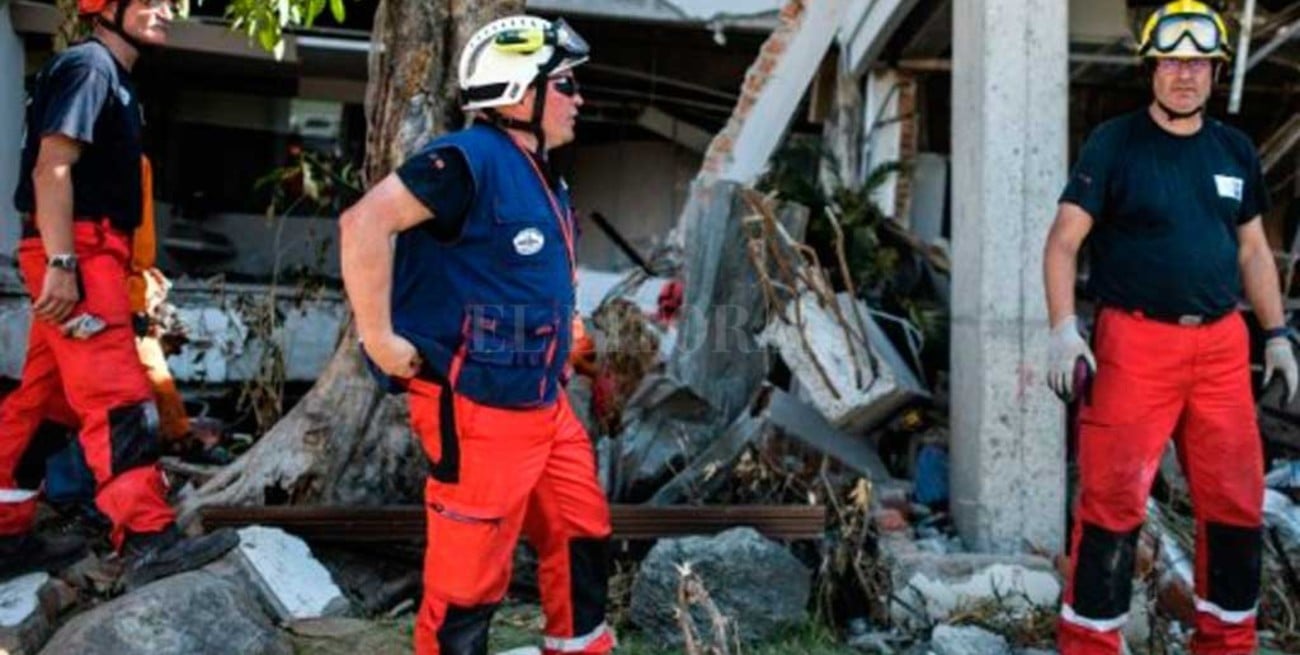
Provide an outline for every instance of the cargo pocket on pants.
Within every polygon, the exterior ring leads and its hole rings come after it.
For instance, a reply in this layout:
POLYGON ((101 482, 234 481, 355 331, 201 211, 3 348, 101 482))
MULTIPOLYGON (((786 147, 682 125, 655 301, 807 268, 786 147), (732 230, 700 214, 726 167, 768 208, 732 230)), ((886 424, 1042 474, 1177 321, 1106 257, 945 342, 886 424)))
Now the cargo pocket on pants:
POLYGON ((511 549, 503 530, 503 517, 488 510, 452 504, 436 499, 426 503, 428 543, 425 566, 425 588, 453 604, 468 607, 497 601, 504 593, 508 584, 511 549))

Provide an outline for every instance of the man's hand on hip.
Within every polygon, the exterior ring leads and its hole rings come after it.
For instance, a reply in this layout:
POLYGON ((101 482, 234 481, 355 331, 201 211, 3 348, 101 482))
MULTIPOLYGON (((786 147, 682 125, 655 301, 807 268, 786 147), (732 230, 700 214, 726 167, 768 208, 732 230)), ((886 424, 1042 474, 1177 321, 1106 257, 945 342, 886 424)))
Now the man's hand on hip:
POLYGON ((365 352, 379 369, 389 376, 400 378, 412 378, 418 373, 422 364, 422 359, 413 345, 409 341, 394 333, 390 332, 379 338, 362 342, 365 352))
POLYGON ((1266 342, 1265 353, 1265 364, 1263 386, 1267 387, 1276 373, 1281 372, 1286 388, 1286 401, 1288 405, 1294 398, 1297 391, 1297 384, 1300 374, 1290 337, 1286 335, 1270 337, 1266 342))
POLYGON ((63 323, 80 299, 75 271, 71 271, 58 268, 50 268, 46 270, 40 295, 33 304, 33 313, 38 319, 55 324, 63 323))
POLYGON ((1047 376, 1048 386, 1065 402, 1070 402, 1075 395, 1074 382, 1076 364, 1081 357, 1085 361, 1090 372, 1096 372, 1096 362, 1090 347, 1079 332, 1076 315, 1070 315, 1051 329, 1048 352, 1048 367, 1047 376))

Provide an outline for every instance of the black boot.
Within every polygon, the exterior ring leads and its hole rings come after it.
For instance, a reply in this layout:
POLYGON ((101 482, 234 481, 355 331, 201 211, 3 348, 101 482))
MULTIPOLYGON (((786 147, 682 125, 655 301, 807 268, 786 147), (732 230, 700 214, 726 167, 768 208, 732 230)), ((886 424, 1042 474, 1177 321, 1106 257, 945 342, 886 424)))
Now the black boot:
POLYGON ((22 574, 40 571, 53 572, 72 564, 83 556, 87 550, 87 542, 83 536, 76 534, 42 535, 23 534, 0 536, 0 581, 11 579, 22 574))
POLYGON ((221 557, 239 543, 238 534, 227 528, 194 538, 184 537, 173 523, 158 532, 146 533, 128 533, 124 540, 122 550, 126 563, 121 579, 124 590, 129 592, 155 580, 201 567, 221 557))

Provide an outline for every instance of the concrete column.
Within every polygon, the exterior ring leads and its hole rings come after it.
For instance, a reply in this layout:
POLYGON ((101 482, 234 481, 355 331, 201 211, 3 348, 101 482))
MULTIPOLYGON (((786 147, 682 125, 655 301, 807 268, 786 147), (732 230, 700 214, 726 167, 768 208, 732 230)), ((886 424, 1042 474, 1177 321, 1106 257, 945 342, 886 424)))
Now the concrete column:
POLYGON ((0 0, 0 256, 12 257, 16 249, 19 230, 18 221, 12 198, 18 179, 25 103, 24 80, 24 50, 20 39, 15 32, 10 17, 10 1, 0 0))
POLYGON ((1055 553, 1064 544, 1065 470, 1062 406, 1044 385, 1047 327, 1041 272, 1041 252, 1067 168, 1068 37, 1067 0, 972 0, 953 3, 953 133, 952 418, 952 502, 957 527, 967 544, 980 552, 1017 553, 1032 545, 1055 553))

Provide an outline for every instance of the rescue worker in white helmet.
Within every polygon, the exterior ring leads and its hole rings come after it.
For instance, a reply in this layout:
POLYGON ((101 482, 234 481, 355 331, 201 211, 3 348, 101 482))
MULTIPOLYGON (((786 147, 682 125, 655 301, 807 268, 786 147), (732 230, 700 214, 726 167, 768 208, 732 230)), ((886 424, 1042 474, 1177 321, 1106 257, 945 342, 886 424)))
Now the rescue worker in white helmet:
POLYGON ((474 119, 467 129, 433 140, 372 189, 341 216, 342 273, 365 353, 373 370, 390 389, 406 391, 413 430, 431 467, 425 490, 428 528, 423 599, 415 626, 415 652, 421 655, 486 655, 488 623, 507 589, 515 543, 523 532, 539 553, 539 582, 545 619, 543 653, 609 653, 615 638, 605 619, 609 509, 597 479, 592 445, 564 393, 571 342, 576 278, 576 225, 566 184, 550 169, 547 152, 572 141, 581 100, 573 69, 588 59, 588 45, 563 21, 513 15, 491 23, 473 35, 460 56, 458 71, 464 106, 474 119))

